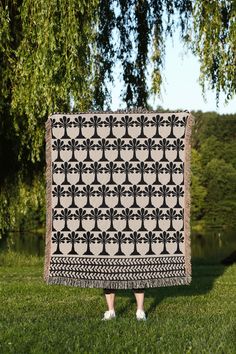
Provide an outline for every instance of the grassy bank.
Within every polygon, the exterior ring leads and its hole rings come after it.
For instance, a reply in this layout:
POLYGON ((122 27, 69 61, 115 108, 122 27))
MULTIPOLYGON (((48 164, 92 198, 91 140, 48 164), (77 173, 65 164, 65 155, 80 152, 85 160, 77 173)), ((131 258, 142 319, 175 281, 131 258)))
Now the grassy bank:
POLYGON ((117 318, 113 321, 100 321, 106 307, 102 289, 90 289, 70 287, 59 285, 46 285, 43 280, 43 258, 21 256, 12 253, 7 255, 0 254, 0 354, 6 354, 15 353, 19 354, 38 353, 42 354, 53 353, 169 353, 236 353, 236 304, 235 300, 236 286, 236 265, 226 267, 219 265, 205 265, 193 264, 193 279, 191 285, 187 286, 165 287, 153 289, 146 289, 145 308, 147 315, 147 322, 137 322, 135 318, 135 300, 131 290, 118 290, 116 300, 116 308, 117 318))

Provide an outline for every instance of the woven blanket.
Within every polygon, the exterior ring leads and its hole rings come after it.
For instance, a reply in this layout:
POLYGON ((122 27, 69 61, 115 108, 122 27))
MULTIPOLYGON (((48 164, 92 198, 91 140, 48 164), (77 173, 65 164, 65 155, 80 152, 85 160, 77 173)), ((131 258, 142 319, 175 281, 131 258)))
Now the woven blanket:
POLYGON ((113 288, 119 289, 156 287, 189 284, 191 280, 190 223, 190 182, 191 128, 195 118, 187 111, 182 112, 164 113, 136 109, 101 112, 55 113, 49 116, 46 125, 46 179, 47 187, 46 198, 47 204, 44 279, 47 284, 61 284, 80 287, 113 288))

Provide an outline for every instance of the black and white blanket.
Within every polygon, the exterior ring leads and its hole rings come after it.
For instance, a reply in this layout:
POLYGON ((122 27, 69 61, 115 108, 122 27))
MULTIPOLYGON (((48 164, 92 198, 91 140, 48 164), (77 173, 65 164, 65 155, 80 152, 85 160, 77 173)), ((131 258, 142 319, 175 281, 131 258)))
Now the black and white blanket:
POLYGON ((112 288, 120 289, 188 284, 191 282, 190 219, 190 183, 191 129, 194 119, 190 112, 167 113, 143 111, 139 112, 127 111, 112 112, 58 113, 50 115, 46 123, 47 228, 46 233, 44 279, 49 284, 60 284, 83 287, 112 288))

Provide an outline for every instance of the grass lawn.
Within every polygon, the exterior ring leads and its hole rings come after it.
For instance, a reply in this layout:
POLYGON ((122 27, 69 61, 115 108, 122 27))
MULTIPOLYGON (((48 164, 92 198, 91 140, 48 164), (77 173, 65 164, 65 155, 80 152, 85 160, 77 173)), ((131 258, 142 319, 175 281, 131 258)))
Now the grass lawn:
POLYGON ((145 308, 147 316, 147 322, 138 322, 135 317, 136 304, 131 289, 125 290, 118 290, 116 300, 116 309, 117 319, 109 321, 101 321, 106 305, 102 289, 79 288, 60 285, 46 285, 43 280, 43 257, 24 256, 13 253, 0 253, 0 354, 57 353, 167 353, 236 353, 236 264, 228 267, 215 264, 210 265, 192 264, 193 279, 191 285, 145 289, 145 308))

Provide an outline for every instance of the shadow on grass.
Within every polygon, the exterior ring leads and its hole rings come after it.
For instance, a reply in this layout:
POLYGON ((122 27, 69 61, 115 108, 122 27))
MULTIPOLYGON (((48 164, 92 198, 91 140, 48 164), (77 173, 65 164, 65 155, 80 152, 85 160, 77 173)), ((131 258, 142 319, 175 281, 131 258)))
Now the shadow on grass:
MULTIPOLYGON (((164 299, 172 297, 175 298, 179 296, 184 297, 201 295, 205 295, 211 291, 213 287, 213 285, 217 278, 223 275, 227 268, 225 265, 212 261, 212 263, 207 262, 206 260, 199 259, 192 262, 192 282, 188 285, 183 285, 169 286, 154 288, 145 288, 145 298, 152 298, 153 300, 150 305, 146 307, 146 311, 147 315, 155 311, 156 309, 164 299)), ((116 295, 123 297, 130 297, 130 301, 118 311, 121 315, 127 311, 130 306, 136 304, 136 300, 134 295, 131 289, 124 290, 119 288, 116 292, 116 295)))

